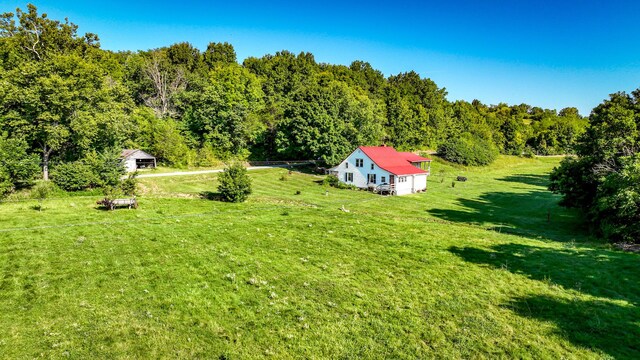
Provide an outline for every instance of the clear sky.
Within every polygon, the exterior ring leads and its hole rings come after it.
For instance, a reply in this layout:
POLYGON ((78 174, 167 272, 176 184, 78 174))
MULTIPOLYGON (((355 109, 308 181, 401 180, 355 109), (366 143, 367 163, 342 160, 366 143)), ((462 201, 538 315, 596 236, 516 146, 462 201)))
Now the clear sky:
MULTIPOLYGON (((387 75, 413 70, 447 88, 449 100, 480 100, 488 105, 503 102, 514 104, 527 103, 531 105, 559 109, 574 105, 585 115, 612 92, 631 91, 640 86, 640 1, 545 0, 407 1, 338 1, 334 0, 314 1, 189 1, 98 1, 44 0, 33 2, 39 10, 56 19, 66 18, 80 26, 79 31, 98 33, 103 48, 113 50, 144 50, 186 41, 204 50, 209 42, 230 42, 235 47, 239 61, 250 56, 261 56, 281 50, 312 52, 318 62, 349 65, 353 60, 364 60, 387 75)), ((0 0, 0 12, 14 11, 16 7, 26 8, 26 2, 0 0)))

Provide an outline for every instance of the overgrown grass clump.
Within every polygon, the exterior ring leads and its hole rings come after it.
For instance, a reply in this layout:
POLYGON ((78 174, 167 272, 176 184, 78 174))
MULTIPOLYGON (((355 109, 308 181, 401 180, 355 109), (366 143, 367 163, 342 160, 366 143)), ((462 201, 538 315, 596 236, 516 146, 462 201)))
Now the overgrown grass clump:
POLYGON ((33 211, 34 200, 0 203, 0 343, 0 353, 6 358, 59 357, 82 358, 265 358, 639 358, 640 257, 636 254, 618 252, 589 237, 576 213, 557 206, 558 197, 546 191, 547 174, 558 161, 554 159, 501 157, 489 168, 456 169, 434 162, 427 192, 403 197, 381 196, 362 191, 348 191, 322 186, 324 177, 293 172, 287 181, 279 181, 285 169, 249 172, 255 191, 244 204, 208 201, 201 195, 218 184, 216 174, 140 179, 139 210, 100 211, 95 208, 96 197, 74 197, 45 199, 46 212, 33 211), (451 188, 450 183, 459 174, 469 179, 451 188))

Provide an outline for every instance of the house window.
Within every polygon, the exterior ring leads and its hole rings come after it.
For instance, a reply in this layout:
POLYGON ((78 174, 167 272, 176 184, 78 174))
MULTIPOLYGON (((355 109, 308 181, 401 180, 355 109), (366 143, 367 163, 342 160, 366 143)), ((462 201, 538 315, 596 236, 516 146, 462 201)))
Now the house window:
POLYGON ((371 170, 374 170, 374 165, 372 162, 371 166, 371 170))
POLYGON ((386 177, 385 176, 381 176, 381 181, 382 183, 386 183, 386 177))
POLYGON ((345 174, 345 182, 353 182, 353 173, 348 172, 346 173, 345 174))
POLYGON ((376 174, 368 174, 368 183, 372 183, 375 184, 376 182, 376 174))
POLYGON ((398 182, 405 182, 407 181, 407 177, 405 176, 401 176, 398 178, 398 182))
POLYGON ((349 168, 349 163, 347 162, 345 162, 345 168, 349 168))
POLYGON ((356 167, 361 167, 365 166, 363 164, 363 162, 364 164, 363 159, 355 159, 356 163, 356 167))

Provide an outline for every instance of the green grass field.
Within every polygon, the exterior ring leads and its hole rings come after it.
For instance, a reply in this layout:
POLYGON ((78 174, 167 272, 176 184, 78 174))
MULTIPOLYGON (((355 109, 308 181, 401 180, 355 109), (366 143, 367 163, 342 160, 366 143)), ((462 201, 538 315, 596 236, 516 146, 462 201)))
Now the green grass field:
POLYGON ((147 179, 141 180, 140 209, 108 212, 95 208, 96 195, 45 200, 43 212, 34 210, 34 200, 0 203, 0 358, 8 358, 372 358, 630 358, 640 358, 640 255, 617 251, 591 237, 576 213, 557 206, 558 197, 546 191, 547 175, 559 158, 529 159, 503 157, 489 168, 464 169, 434 162, 427 193, 388 198, 360 191, 328 189, 321 184, 322 177, 278 169, 253 171, 254 193, 246 204, 228 204, 206 199, 216 188, 215 174, 147 179), (468 176, 469 182, 451 184, 456 175, 468 176))

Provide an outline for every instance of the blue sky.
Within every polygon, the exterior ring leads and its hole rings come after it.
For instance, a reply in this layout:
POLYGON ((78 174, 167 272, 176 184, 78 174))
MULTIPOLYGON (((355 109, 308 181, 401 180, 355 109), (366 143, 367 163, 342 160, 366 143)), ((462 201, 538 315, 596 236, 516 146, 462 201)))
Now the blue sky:
MULTIPOLYGON (((504 102, 511 104, 525 103, 548 108, 578 107, 584 116, 612 92, 633 90, 640 87, 640 38, 637 24, 640 19, 640 1, 532 1, 528 0, 426 1, 261 1, 125 1, 115 0, 100 2, 55 0, 33 2, 42 11, 57 19, 66 17, 81 27, 79 32, 94 32, 100 36, 103 48, 113 50, 135 50, 159 47, 186 40, 203 50, 210 41, 233 43, 240 61, 249 56, 259 56, 285 49, 295 52, 308 51, 314 54, 317 61, 347 65, 354 60, 365 60, 387 75, 414 70, 447 89, 449 99, 480 100, 489 104, 504 102)), ((1 12, 27 7, 25 2, 6 0, 0 3, 1 12)))

